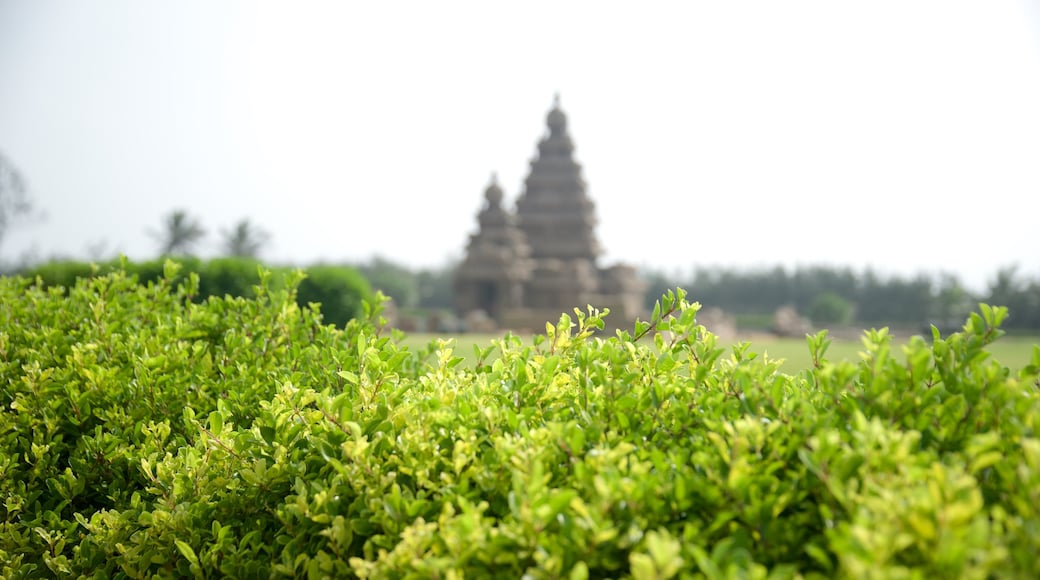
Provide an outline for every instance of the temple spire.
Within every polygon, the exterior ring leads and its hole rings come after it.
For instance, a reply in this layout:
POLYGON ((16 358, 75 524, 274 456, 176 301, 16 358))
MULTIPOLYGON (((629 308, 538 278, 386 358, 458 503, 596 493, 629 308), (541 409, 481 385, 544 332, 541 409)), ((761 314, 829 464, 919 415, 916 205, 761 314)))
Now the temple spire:
POLYGON ((586 194, 586 186, 580 166, 573 158, 574 144, 568 132, 566 115, 559 107, 559 95, 554 96, 554 107, 547 113, 546 122, 549 132, 538 144, 538 155, 532 160, 530 172, 525 182, 525 190, 517 201, 517 215, 532 250, 532 257, 571 260, 577 259, 595 261, 601 250, 594 232, 596 221, 593 203, 586 194))
POLYGON ((500 207, 504 196, 503 191, 499 185, 496 172, 492 172, 490 180, 485 192, 485 197, 488 202, 489 207, 500 207))

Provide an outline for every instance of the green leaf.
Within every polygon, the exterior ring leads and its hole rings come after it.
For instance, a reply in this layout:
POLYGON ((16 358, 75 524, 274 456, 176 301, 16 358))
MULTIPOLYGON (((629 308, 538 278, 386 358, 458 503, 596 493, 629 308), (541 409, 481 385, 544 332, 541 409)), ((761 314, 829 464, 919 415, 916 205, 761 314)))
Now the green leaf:
POLYGON ((175 544, 178 550, 189 562, 192 566, 199 567, 199 561, 192 547, 184 541, 177 539, 179 540, 175 540, 175 544))
POLYGON ((220 436, 224 430, 224 419, 222 413, 219 411, 214 411, 209 414, 209 421, 210 431, 216 436, 220 436))
POLYGON ((346 370, 337 371, 337 375, 349 383, 356 386, 359 382, 359 378, 357 374, 346 370))

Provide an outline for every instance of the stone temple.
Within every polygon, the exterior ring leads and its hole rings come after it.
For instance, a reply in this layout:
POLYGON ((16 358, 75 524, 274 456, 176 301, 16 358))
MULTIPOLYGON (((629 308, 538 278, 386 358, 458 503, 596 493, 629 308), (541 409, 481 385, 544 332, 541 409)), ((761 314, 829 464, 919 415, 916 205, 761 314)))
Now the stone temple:
POLYGON ((601 249, 594 230, 597 223, 594 204, 587 194, 581 165, 574 160, 574 145, 567 129, 567 117, 560 108, 558 96, 547 116, 548 133, 538 142, 537 156, 530 162, 530 171, 513 212, 503 206, 504 192, 493 176, 485 192, 485 202, 477 217, 478 230, 470 236, 465 256, 455 272, 454 289, 457 313, 470 322, 470 330, 477 330, 475 321, 483 321, 481 330, 541 331, 547 322, 555 323, 563 312, 572 315, 575 307, 585 311, 587 305, 612 310, 606 321, 609 327, 630 327, 637 316, 641 316, 645 285, 633 266, 621 264, 604 267, 596 265, 601 249))

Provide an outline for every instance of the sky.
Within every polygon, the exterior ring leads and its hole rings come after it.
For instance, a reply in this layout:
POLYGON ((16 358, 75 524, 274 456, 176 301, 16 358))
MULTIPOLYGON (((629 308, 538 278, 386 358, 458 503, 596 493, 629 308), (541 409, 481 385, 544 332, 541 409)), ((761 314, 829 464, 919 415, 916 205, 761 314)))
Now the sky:
POLYGON ((156 258, 160 247, 150 234, 172 210, 184 209, 210 231, 198 251, 204 257, 218 254, 222 232, 245 218, 272 234, 262 256, 272 263, 364 262, 378 255, 414 268, 443 266, 462 258, 491 175, 496 174, 510 204, 520 193, 555 94, 559 96, 596 211, 603 266, 618 262, 678 274, 702 267, 839 266, 893 275, 955 273, 968 288, 982 289, 999 268, 1016 264, 1023 275, 1040 276, 1040 0, 704 2, 423 2, 64 0, 0 0, 0 151, 24 176, 40 215, 13 228, 0 241, 0 258, 8 263, 27 258, 156 258))

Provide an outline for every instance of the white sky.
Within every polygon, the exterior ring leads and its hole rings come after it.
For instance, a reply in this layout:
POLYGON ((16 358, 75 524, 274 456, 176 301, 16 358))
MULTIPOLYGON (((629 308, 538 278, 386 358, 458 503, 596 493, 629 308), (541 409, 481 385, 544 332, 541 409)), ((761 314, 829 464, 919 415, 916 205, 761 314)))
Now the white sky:
POLYGON ((510 202, 519 194, 555 92, 559 93, 599 217, 605 265, 618 260, 679 273, 700 265, 870 265, 883 274, 956 272, 969 287, 981 288, 1001 266, 1017 263, 1025 275, 1040 276, 1040 3, 1030 0, 818 2, 520 2, 283 2, 0 0, 0 150, 22 171, 46 220, 16 228, 0 242, 0 256, 10 262, 26 254, 86 257, 92 245, 138 258, 155 257, 158 245, 145 233, 176 207, 194 213, 211 232, 201 255, 216 253, 220 231, 247 217, 274 235, 265 255, 272 262, 363 261, 376 254, 413 266, 440 266, 462 255, 491 172, 497 172, 510 202))

